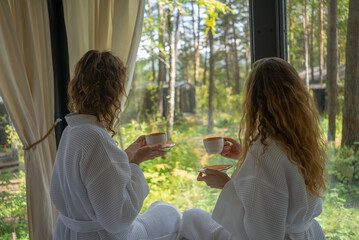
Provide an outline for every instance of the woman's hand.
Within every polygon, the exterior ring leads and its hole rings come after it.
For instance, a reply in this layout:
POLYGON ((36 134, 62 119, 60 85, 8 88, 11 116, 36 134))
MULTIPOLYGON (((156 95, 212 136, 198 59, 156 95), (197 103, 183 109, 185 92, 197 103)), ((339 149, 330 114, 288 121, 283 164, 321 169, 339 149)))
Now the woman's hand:
POLYGON ((223 188, 225 185, 230 179, 230 177, 225 173, 217 170, 211 169, 206 169, 205 171, 206 175, 203 175, 203 173, 200 173, 197 178, 198 181, 204 181, 209 187, 214 188, 223 189, 223 188))
POLYGON ((146 143, 145 136, 143 135, 141 136, 125 150, 126 153, 130 162, 133 160, 134 154, 135 154, 137 150, 146 145, 146 143))
POLYGON ((161 151, 160 148, 162 148, 161 144, 156 144, 158 145, 146 145, 138 149, 137 150, 134 154, 132 159, 128 162, 133 163, 134 163, 138 165, 144 161, 153 159, 165 155, 166 152, 165 151, 161 151))
POLYGON ((242 147, 238 141, 234 139, 225 137, 224 140, 224 145, 223 149, 221 153, 221 156, 225 157, 230 159, 239 160, 240 155, 242 148, 242 147))

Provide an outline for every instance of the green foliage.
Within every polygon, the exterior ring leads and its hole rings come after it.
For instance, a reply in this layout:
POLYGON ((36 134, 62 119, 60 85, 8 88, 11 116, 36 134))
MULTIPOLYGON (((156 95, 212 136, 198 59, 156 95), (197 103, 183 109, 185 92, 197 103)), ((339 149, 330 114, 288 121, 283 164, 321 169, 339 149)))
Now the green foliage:
POLYGON ((197 3, 200 6, 202 6, 206 8, 206 13, 205 24, 207 27, 205 32, 207 33, 209 29, 211 29, 214 36, 216 33, 216 27, 215 29, 216 24, 216 20, 220 19, 219 18, 218 15, 219 11, 221 13, 227 13, 225 12, 230 11, 232 10, 225 5, 226 4, 219 2, 221 1, 213 0, 198 0, 197 3))
MULTIPOLYGON (((21 182, 18 190, 16 194, 12 194, 5 192, 0 193, 0 239, 13 239, 12 234, 15 230, 17 239, 29 239, 27 224, 26 195, 25 183, 21 182)), ((25 179, 25 175, 23 171, 21 171, 15 174, 11 173, 4 173, 0 174, 0 181, 3 184, 11 184, 10 179, 25 179)))
POLYGON ((329 159, 328 170, 331 177, 331 184, 336 188, 338 192, 338 196, 346 200, 345 201, 344 204, 351 205, 359 203, 359 151, 356 152, 351 148, 344 146, 344 147, 332 150, 334 157, 329 159))
POLYGON ((5 113, 4 115, 0 116, 0 130, 4 130, 4 127, 3 126, 8 124, 8 119, 7 121, 8 117, 5 113))
MULTIPOLYGON (((232 87, 226 87, 225 84, 217 84, 215 87, 215 115, 216 123, 222 126, 224 124, 228 125, 238 124, 240 121, 241 114, 240 107, 242 100, 242 96, 234 94, 232 87)), ((198 97, 197 103, 199 111, 204 115, 208 110, 208 86, 203 85, 196 88, 197 92, 197 99, 198 97)))
POLYGON ((328 190, 324 198, 323 203, 323 212, 317 219, 321 225, 325 234, 326 239, 337 240, 348 240, 359 239, 359 208, 346 208, 344 205, 346 200, 340 197, 337 188, 333 188, 328 190))
POLYGON ((5 132, 7 135, 7 140, 8 144, 15 148, 22 148, 22 144, 17 133, 15 129, 12 125, 6 125, 5 128, 5 132))
MULTIPOLYGON (((320 127, 322 132, 323 137, 326 139, 328 139, 328 130, 329 122, 326 114, 323 114, 321 117, 320 127)), ((338 115, 337 117, 336 115, 336 142, 341 139, 342 133, 342 115, 338 115)))

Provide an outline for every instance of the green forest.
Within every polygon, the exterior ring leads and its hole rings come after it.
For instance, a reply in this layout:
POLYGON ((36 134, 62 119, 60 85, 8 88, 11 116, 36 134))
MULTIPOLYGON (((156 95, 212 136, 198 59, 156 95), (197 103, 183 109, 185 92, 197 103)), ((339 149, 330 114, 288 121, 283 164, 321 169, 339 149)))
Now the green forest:
MULTIPOLYGON (((235 164, 235 162, 217 155, 208 155, 203 146, 203 138, 213 136, 238 138, 244 83, 251 69, 249 0, 147 0, 142 36, 135 71, 126 103, 120 116, 121 121, 118 134, 114 137, 120 148, 124 149, 141 135, 156 132, 167 132, 168 140, 176 144, 164 157, 143 163, 141 167, 150 187, 150 193, 145 201, 142 212, 154 201, 160 200, 172 203, 182 211, 192 208, 200 208, 211 212, 221 191, 207 187, 204 183, 196 181, 197 169, 207 165, 218 164, 235 164)), ((359 0, 286 0, 288 60, 296 69, 315 100, 321 115, 321 128, 323 138, 327 140, 327 158, 328 188, 323 197, 323 212, 317 219, 322 227, 327 239, 359 239, 359 43, 359 0)), ((16 232, 17 239, 28 239, 26 219, 26 208, 25 187, 22 183, 17 194, 0 194, 0 239, 12 239, 12 232, 16 232)), ((24 178, 23 171, 12 173, 0 173, 1 183, 9 183, 12 178, 24 178)), ((9 128, 9 143, 21 145, 13 129, 9 128)), ((227 173, 232 174, 233 167, 227 173)), ((20 158, 23 151, 19 150, 20 158)))

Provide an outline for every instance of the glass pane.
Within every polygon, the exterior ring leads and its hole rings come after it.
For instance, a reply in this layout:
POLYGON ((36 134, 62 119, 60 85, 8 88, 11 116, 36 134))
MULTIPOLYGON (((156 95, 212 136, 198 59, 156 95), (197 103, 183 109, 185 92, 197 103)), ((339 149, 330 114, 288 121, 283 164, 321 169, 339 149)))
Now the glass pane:
MULTIPOLYGON (((303 81, 309 83, 310 92, 314 98, 321 115, 321 125, 323 136, 327 141, 327 157, 328 187, 323 199, 323 212, 318 218, 328 239, 356 239, 359 235, 358 206, 359 178, 357 165, 359 160, 356 142, 350 146, 344 146, 342 142, 346 121, 343 121, 343 108, 353 109, 356 113, 359 109, 351 104, 345 104, 344 99, 345 95, 343 83, 351 81, 345 75, 347 39, 347 34, 352 31, 348 27, 348 19, 349 1, 345 0, 331 1, 303 1, 287 0, 287 7, 288 39, 289 61, 297 70, 303 81), (331 81, 329 79, 333 69, 333 60, 337 68, 337 92, 337 97, 330 92, 331 81), (328 10, 333 2, 337 9, 336 17, 333 10, 328 10), (335 33, 330 35, 331 28, 337 31, 337 42, 334 42, 335 33), (333 112, 336 106, 336 114, 329 117, 330 112, 333 112), (330 121, 335 130, 329 131, 330 121), (338 60, 333 59, 335 52, 338 60)), ((354 136, 354 132, 349 134, 354 136)))
MULTIPOLYGON (((174 203, 181 211, 192 208, 199 208, 212 212, 221 190, 209 188, 205 183, 196 181, 199 168, 211 165, 227 164, 235 165, 236 161, 227 159, 217 154, 207 154, 203 145, 203 139, 216 136, 238 138, 238 127, 241 117, 241 104, 243 100, 243 84, 250 70, 248 1, 236 1, 219 1, 234 10, 232 15, 228 10, 226 15, 217 8, 218 18, 213 22, 208 21, 208 5, 203 1, 182 3, 173 7, 172 32, 168 22, 169 6, 157 3, 161 1, 149 1, 146 7, 145 22, 132 90, 129 97, 127 108, 122 115, 122 135, 125 147, 139 135, 157 132, 168 132, 168 106, 171 78, 175 76, 173 133, 171 141, 176 144, 164 158, 146 162, 142 168, 149 183, 151 192, 144 205, 142 212, 154 201, 161 200, 174 203), (215 23, 213 40, 212 59, 210 49, 211 39, 207 26, 215 23), (214 66, 213 72, 214 90, 210 91, 211 71, 211 58, 214 66), (196 45, 198 49, 199 63, 196 57, 196 45), (181 9, 180 17, 177 9, 181 9)), ((346 55, 345 57, 349 0, 341 0, 337 2, 338 18, 338 44, 338 109, 336 117, 336 139, 327 143, 328 164, 328 190, 323 196, 323 212, 318 219, 328 239, 357 238, 359 233, 358 207, 359 176, 357 172, 358 155, 353 148, 341 147, 346 55), (336 221, 343 218, 344 223, 336 221)), ((305 83, 307 75, 311 93, 321 114, 321 127, 324 139, 328 139, 328 85, 327 80, 328 36, 328 1, 304 1, 287 0, 288 58, 305 83)), ((233 167, 227 171, 229 177, 233 171, 233 167)))
MULTIPOLYGON (((202 140, 209 137, 227 137, 238 138, 238 125, 241 116, 240 107, 241 97, 240 93, 243 89, 244 81, 250 69, 249 48, 248 2, 243 0, 231 2, 232 15, 229 1, 182 1, 178 4, 173 2, 164 4, 163 1, 149 1, 146 6, 144 27, 131 91, 129 95, 126 108, 121 115, 122 140, 125 148, 140 135, 161 132, 171 133, 170 127, 171 110, 174 118, 172 137, 168 140, 176 145, 163 158, 145 162, 141 166, 151 189, 143 207, 142 212, 154 201, 160 200, 172 203, 182 211, 192 208, 200 208, 212 212, 220 191, 209 187, 205 183, 196 181, 199 168, 212 165, 235 165, 237 161, 224 158, 217 154, 207 154, 202 140), (174 112, 170 108, 170 94, 173 90, 173 104, 174 112), (211 54, 211 39, 213 39, 213 49, 211 54), (213 70, 211 70, 211 59, 213 59, 213 70), (172 91, 170 81, 174 82, 172 91), (213 7, 215 13, 210 13, 213 7), (210 28, 214 24, 211 34, 210 28)), ((232 167, 227 172, 230 176, 233 171, 232 167)))
POLYGON ((4 239, 14 239, 13 236, 16 232, 15 238, 18 237, 22 239, 28 239, 27 217, 25 180, 24 165, 24 159, 22 145, 18 137, 4 104, 3 100, 0 95, 0 236, 4 239))

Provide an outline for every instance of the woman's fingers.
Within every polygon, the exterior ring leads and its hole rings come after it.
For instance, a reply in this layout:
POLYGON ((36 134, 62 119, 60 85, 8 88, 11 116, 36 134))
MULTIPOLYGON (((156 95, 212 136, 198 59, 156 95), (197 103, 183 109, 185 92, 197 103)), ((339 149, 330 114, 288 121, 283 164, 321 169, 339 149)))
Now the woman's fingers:
POLYGON ((150 157, 151 155, 151 159, 163 156, 167 153, 166 152, 158 150, 152 150, 149 154, 150 157))
POLYGON ((204 177, 202 172, 201 171, 197 177, 197 181, 204 181, 204 177))
POLYGON ((206 169, 205 173, 206 171, 206 174, 211 175, 217 175, 222 172, 219 171, 214 169, 207 168, 209 169, 206 169))
POLYGON ((230 142, 234 145, 239 145, 239 142, 236 140, 232 138, 226 137, 223 138, 223 139, 228 142, 230 142))

